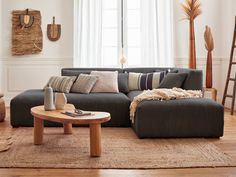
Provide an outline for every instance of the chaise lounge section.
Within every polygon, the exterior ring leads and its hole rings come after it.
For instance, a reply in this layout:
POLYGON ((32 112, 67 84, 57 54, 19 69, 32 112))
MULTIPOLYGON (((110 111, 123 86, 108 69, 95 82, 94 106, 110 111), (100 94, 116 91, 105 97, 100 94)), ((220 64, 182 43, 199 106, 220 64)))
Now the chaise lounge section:
MULTIPOLYGON (((188 75, 181 88, 188 90, 202 90, 202 71, 198 70, 193 70, 178 68, 128 68, 124 69, 110 68, 100 69, 102 68, 65 68, 61 70, 63 76, 77 76, 82 73, 89 74, 92 70, 105 71, 118 71, 118 83, 120 92, 118 94, 114 93, 96 93, 86 94, 70 93, 66 94, 69 103, 74 104, 76 108, 94 111, 105 111, 111 113, 111 120, 102 126, 115 127, 132 127, 139 138, 171 138, 194 137, 219 137, 223 136, 224 122, 224 111, 223 106, 209 99, 204 98, 163 101, 143 101, 138 105, 134 120, 134 123, 131 123, 129 115, 129 106, 134 97, 141 93, 143 91, 129 91, 128 84, 128 73, 133 72, 146 73, 171 69, 181 73, 187 73, 188 75)), ((13 127, 28 126, 33 126, 33 118, 30 112, 30 108, 36 106, 43 104, 44 93, 43 90, 28 90, 13 98, 11 102, 11 124, 13 127)), ((49 122, 45 122, 45 126, 61 126, 60 124, 49 122)))

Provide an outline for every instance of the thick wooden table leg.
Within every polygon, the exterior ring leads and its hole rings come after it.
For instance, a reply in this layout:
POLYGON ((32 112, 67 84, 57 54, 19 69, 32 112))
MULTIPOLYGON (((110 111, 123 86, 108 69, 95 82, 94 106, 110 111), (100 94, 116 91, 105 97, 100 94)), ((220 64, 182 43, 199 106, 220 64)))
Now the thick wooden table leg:
POLYGON ((101 156, 101 124, 90 124, 90 153, 91 157, 97 157, 101 156))
POLYGON ((72 124, 70 123, 65 123, 63 124, 64 130, 64 134, 72 134, 72 124))
POLYGON ((39 118, 34 117, 34 144, 37 145, 41 145, 43 142, 43 134, 44 124, 44 120, 43 120, 39 118))

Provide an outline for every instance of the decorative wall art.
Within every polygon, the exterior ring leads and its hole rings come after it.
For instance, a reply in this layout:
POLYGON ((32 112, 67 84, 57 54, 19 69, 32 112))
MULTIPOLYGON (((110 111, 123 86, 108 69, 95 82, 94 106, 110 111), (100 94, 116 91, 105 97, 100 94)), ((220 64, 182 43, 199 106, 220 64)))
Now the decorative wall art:
POLYGON ((55 17, 53 17, 53 22, 52 24, 48 24, 47 27, 47 35, 49 40, 51 41, 55 41, 59 40, 59 39, 61 35, 61 25, 59 24, 55 24, 55 17))
POLYGON ((27 9, 23 11, 19 10, 14 10, 12 13, 12 55, 16 55, 16 56, 20 55, 33 54, 39 53, 42 51, 43 45, 43 36, 41 26, 41 15, 40 11, 34 10, 29 10, 27 9))

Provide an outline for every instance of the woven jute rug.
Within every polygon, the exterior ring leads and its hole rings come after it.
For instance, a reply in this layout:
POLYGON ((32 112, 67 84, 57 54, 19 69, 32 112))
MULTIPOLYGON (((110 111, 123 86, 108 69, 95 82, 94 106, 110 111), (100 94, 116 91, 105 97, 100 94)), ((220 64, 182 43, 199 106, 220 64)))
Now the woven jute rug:
POLYGON ((0 167, 54 168, 72 168, 125 169, 147 169, 170 168, 206 167, 217 167, 234 166, 235 164, 229 156, 225 154, 217 147, 209 141, 205 139, 138 139, 131 128, 102 128, 102 156, 98 158, 91 158, 89 154, 89 128, 73 128, 73 135, 63 135, 63 128, 45 128, 44 140, 44 144, 39 146, 33 145, 33 128, 18 128, 12 135, 13 146, 8 151, 0 153, 0 167))

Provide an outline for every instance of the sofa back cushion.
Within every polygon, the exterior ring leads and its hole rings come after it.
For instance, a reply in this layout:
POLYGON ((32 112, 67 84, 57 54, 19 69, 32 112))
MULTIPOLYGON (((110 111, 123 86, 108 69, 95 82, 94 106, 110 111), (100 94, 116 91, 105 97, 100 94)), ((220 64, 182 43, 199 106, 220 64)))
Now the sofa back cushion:
MULTIPOLYGON (((188 75, 185 80, 182 86, 183 89, 190 90, 202 90, 203 84, 203 74, 201 70, 194 70, 182 68, 165 68, 155 67, 151 67, 149 68, 127 68, 123 69, 115 68, 63 68, 61 71, 62 76, 77 76, 82 73, 86 74, 90 74, 90 72, 94 70, 99 71, 118 71, 118 73, 127 73, 131 72, 144 73, 149 73, 159 71, 173 70, 177 70, 179 74, 180 73, 187 73, 188 75)), ((126 94, 128 89, 125 90, 125 93, 123 89, 120 88, 128 88, 128 82, 122 82, 122 79, 119 79, 120 76, 118 76, 118 83, 120 91, 126 94), (123 83, 127 83, 126 87, 125 87, 120 84, 125 84, 123 83)), ((126 78, 124 77, 123 77, 121 78, 126 78)))
POLYGON ((178 73, 187 73, 188 75, 185 80, 183 84, 182 88, 188 90, 202 90, 203 86, 203 74, 202 70, 196 70, 188 69, 178 68, 178 73))
POLYGON ((183 89, 190 90, 202 90, 203 84, 203 75, 202 70, 195 70, 184 68, 162 68, 155 67, 151 68, 126 68, 125 67, 124 72, 130 73, 128 72, 138 72, 145 73, 154 72, 158 70, 162 71, 169 70, 177 70, 179 74, 180 73, 187 73, 188 75, 185 80, 182 86, 183 89))
POLYGON ((129 93, 128 79, 129 75, 128 73, 119 73, 118 76, 118 82, 119 92, 126 93, 126 94, 129 93))
POLYGON ((99 77, 91 92, 96 93, 119 93, 118 84, 118 72, 116 71, 92 71, 90 75, 99 77))
POLYGON ((64 76, 79 76, 81 74, 90 74, 92 70, 93 71, 117 71, 118 73, 118 84, 119 92, 126 93, 130 92, 129 91, 128 82, 128 75, 127 73, 123 73, 123 70, 118 68, 63 68, 61 71, 61 75, 64 76))
POLYGON ((90 74, 92 70, 93 71, 117 71, 119 73, 123 73, 123 70, 118 68, 63 68, 61 71, 61 75, 64 76, 78 76, 78 75, 83 73, 84 74, 90 74))

